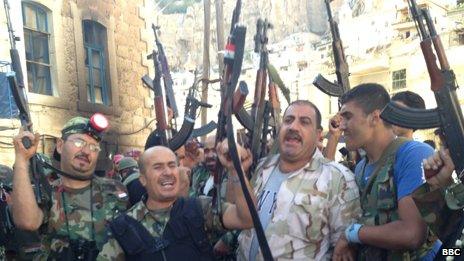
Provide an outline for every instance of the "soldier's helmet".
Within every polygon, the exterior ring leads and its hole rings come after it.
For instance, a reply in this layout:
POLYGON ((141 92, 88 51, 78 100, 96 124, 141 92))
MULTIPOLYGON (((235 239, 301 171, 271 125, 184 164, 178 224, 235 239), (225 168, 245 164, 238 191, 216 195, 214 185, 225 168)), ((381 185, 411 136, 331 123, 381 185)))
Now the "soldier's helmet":
POLYGON ((131 157, 124 157, 124 158, 120 160, 118 167, 119 171, 120 171, 131 168, 138 168, 138 164, 136 160, 131 157))
POLYGON ((4 187, 12 188, 13 172, 12 168, 9 167, 5 165, 0 164, 0 185, 4 187))

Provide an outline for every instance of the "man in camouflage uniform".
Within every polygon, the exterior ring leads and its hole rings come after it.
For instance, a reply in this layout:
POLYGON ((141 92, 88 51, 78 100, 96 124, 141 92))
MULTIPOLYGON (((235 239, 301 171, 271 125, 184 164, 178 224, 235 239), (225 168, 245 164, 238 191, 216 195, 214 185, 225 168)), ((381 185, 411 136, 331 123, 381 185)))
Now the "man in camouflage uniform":
POLYGON ((454 183, 453 174, 455 167, 451 158, 448 150, 442 149, 427 159, 424 159, 423 164, 426 175, 426 182, 422 186, 415 190, 412 196, 421 213, 424 220, 438 237, 444 241, 444 247, 455 247, 463 249, 464 233, 457 228, 462 227, 463 218, 462 210, 464 207, 464 184, 460 181, 454 183))
POLYGON ((33 256, 40 250, 40 239, 39 234, 35 231, 25 231, 14 227, 13 220, 10 212, 11 198, 10 199, 13 176, 13 170, 6 166, 0 164, 0 217, 1 221, 0 228, 0 239, 2 251, 0 255, 1 260, 5 259, 10 260, 16 259, 25 260, 32 260, 33 256))
POLYGON ((138 164, 134 158, 130 157, 124 157, 119 161, 117 174, 126 188, 127 189, 130 203, 130 206, 132 206, 138 202, 139 202, 142 197, 146 192, 145 188, 141 184, 139 179, 140 175, 138 164))
MULTIPOLYGON (((258 196, 258 211, 261 222, 274 259, 285 260, 291 259, 306 260, 327 260, 331 258, 333 247, 337 255, 348 255, 347 246, 335 247, 337 240, 348 225, 358 218, 361 212, 358 192, 353 175, 346 167, 332 161, 325 159, 317 148, 318 138, 320 134, 321 116, 319 111, 315 105, 308 101, 299 100, 291 103, 284 113, 282 124, 278 138, 280 154, 274 156, 269 160, 260 163, 253 178, 255 192, 258 196)), ((239 247, 238 260, 263 260, 254 230, 247 230, 242 232, 239 238, 239 247)))
POLYGON ((217 170, 217 165, 216 167, 217 159, 217 155, 215 145, 215 136, 208 136, 206 139, 204 149, 205 161, 201 163, 192 169, 192 182, 189 194, 192 197, 196 197, 201 195, 212 196, 214 189, 214 183, 213 179, 214 175, 217 170))
MULTIPOLYGON (((122 215, 111 223, 111 232, 108 240, 99 256, 98 260, 150 259, 151 260, 181 260, 185 259, 198 260, 212 260, 212 251, 205 234, 215 230, 251 228, 252 222, 243 194, 240 190, 240 185, 238 181, 234 183, 235 195, 235 204, 222 203, 222 223, 220 217, 213 214, 211 198, 203 197, 186 199, 178 197, 179 191, 179 174, 178 165, 175 154, 169 149, 161 146, 155 146, 145 151, 139 161, 139 165, 141 173, 140 180, 147 190, 149 197, 138 203, 129 210, 126 215, 122 215)), ((226 167, 234 178, 238 179, 231 163, 227 162, 226 167)), ((250 153, 244 153, 243 162, 250 162, 250 153)), ((224 155, 222 160, 226 161, 224 155)))
POLYGON ((421 164, 423 159, 433 154, 433 149, 426 144, 404 138, 397 138, 393 131, 392 125, 383 121, 380 117, 381 110, 391 101, 389 95, 383 86, 373 83, 359 85, 351 89, 341 97, 340 101, 342 105, 340 112, 341 120, 337 125, 343 131, 347 149, 352 151, 362 149, 366 152, 366 156, 355 166, 355 180, 360 190, 363 213, 359 220, 349 226, 340 240, 344 242, 356 243, 358 247, 358 260, 432 260, 440 247, 441 243, 427 228, 426 224, 421 218, 420 213, 411 196, 412 192, 424 182, 423 170, 421 164))
POLYGON ((61 157, 60 163, 61 177, 52 183, 49 203, 39 206, 36 201, 29 176, 29 160, 36 152, 40 135, 21 130, 14 140, 16 157, 15 158, 13 188, 14 192, 12 196, 13 206, 12 210, 15 223, 17 227, 27 230, 36 230, 40 228, 44 235, 42 241, 42 253, 36 258, 40 260, 53 259, 63 259, 67 260, 80 259, 93 260, 101 249, 106 235, 106 223, 120 212, 124 211, 127 205, 127 194, 123 185, 117 181, 94 176, 95 169, 100 148, 101 132, 97 131, 87 118, 77 117, 67 122, 62 131, 62 137, 58 140, 56 149, 61 157), (27 150, 21 141, 23 137, 28 137, 33 145, 27 150))

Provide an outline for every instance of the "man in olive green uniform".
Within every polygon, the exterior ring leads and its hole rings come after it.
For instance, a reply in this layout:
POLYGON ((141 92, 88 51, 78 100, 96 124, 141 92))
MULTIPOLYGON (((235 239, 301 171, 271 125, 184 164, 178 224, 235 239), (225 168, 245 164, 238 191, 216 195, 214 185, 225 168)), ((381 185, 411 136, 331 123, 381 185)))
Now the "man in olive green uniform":
POLYGON ((62 131, 62 137, 58 140, 56 148, 61 157, 60 163, 61 177, 53 182, 49 204, 38 205, 36 201, 29 176, 29 160, 36 152, 40 135, 21 130, 14 140, 16 157, 15 158, 12 201, 13 205, 12 211, 15 223, 19 228, 32 231, 40 228, 44 235, 42 241, 42 250, 37 259, 44 260, 49 258, 70 260, 77 259, 93 260, 101 249, 106 235, 106 223, 119 213, 125 211, 127 204, 127 194, 123 185, 117 181, 96 177, 94 173, 100 148, 102 130, 98 128, 88 118, 76 117, 67 122, 62 131), (33 145, 28 149, 25 148, 22 142, 22 137, 28 137, 33 145))
POLYGON ((424 220, 429 226, 444 242, 444 247, 457 247, 463 249, 464 234, 457 228, 461 227, 463 220, 462 210, 464 207, 464 184, 460 181, 454 182, 452 175, 454 171, 455 167, 451 158, 448 150, 442 149, 441 150, 422 162, 426 174, 427 182, 413 192, 413 198, 421 213, 424 220), (460 239, 455 242, 451 240, 456 240, 456 238, 460 239))
POLYGON ((424 181, 424 176, 422 166, 422 160, 433 154, 433 149, 426 144, 402 138, 397 138, 393 131, 392 125, 384 121, 380 117, 381 111, 390 100, 389 94, 382 85, 371 83, 356 86, 342 96, 341 101, 342 106, 340 110, 341 121, 338 125, 343 132, 348 151, 362 149, 366 152, 366 156, 355 167, 355 178, 360 191, 361 198, 362 216, 356 223, 350 225, 345 231, 345 236, 340 240, 358 244, 358 260, 407 260, 411 259, 432 260, 437 253, 441 245, 435 236, 429 232, 411 195, 415 189, 421 186, 424 181))
MULTIPOLYGON (((175 154, 168 148, 160 146, 155 146, 145 151, 139 161, 139 165, 141 173, 140 180, 147 190, 148 198, 138 203, 129 210, 126 215, 122 215, 111 223, 111 231, 108 242, 103 248, 97 260, 122 260, 126 259, 153 260, 181 260, 185 259, 198 260, 212 260, 212 249, 206 234, 214 230, 237 229, 248 228, 252 226, 252 221, 238 180, 234 183, 235 195, 235 204, 222 203, 222 219, 213 213, 211 198, 207 197, 191 198, 187 199, 178 197, 179 191, 179 174, 178 165, 175 154)), ((226 165, 234 179, 238 179, 231 163, 226 165)), ((249 153, 244 153, 243 161, 251 162, 249 153)))
MULTIPOLYGON (((205 160, 194 168, 192 170, 192 182, 189 194, 192 197, 196 197, 202 195, 212 196, 214 189, 214 184, 213 177, 217 170, 217 155, 215 147, 215 136, 208 136, 205 142, 204 150, 205 160)), ((225 192, 225 189, 221 190, 225 192)))

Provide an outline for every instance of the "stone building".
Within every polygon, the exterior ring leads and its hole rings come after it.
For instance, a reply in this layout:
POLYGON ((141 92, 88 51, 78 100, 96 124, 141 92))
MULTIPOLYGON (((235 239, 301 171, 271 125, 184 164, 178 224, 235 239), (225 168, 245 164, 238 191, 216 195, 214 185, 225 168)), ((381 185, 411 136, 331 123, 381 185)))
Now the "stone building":
MULTIPOLYGON (((24 76, 34 130, 42 134, 42 141, 38 151, 50 154, 54 148, 55 138, 61 135, 60 131, 65 122, 76 115, 89 116, 96 112, 101 112, 109 118, 111 127, 103 142, 97 169, 104 170, 109 167, 111 157, 117 152, 123 152, 133 149, 142 149, 147 136, 154 127, 153 96, 148 89, 142 84, 141 77, 149 72, 153 75, 152 63, 145 58, 153 47, 154 38, 151 28, 156 8, 153 0, 110 1, 78 0, 57 1, 53 0, 10 0, 10 16, 16 35, 22 40, 16 43, 21 57, 24 76)), ((18 130, 19 122, 11 119, 1 119, 0 127, 0 164, 12 165, 15 157, 10 139, 18 130)), ((5 14, 2 7, 0 14, 0 61, 3 61, 2 72, 9 71, 9 45, 5 14)))
MULTIPOLYGON (((354 86, 361 83, 376 82, 385 86, 391 94, 402 91, 409 90, 418 93, 424 98, 427 108, 434 108, 436 104, 433 93, 430 89, 430 80, 419 44, 420 40, 416 29, 410 17, 406 1, 400 0, 393 1, 365 1, 364 7, 354 10, 350 5, 352 1, 337 2, 331 6, 336 19, 339 23, 340 32, 350 70, 350 85, 354 86)), ((337 98, 330 98, 312 85, 312 81, 317 74, 321 73, 329 79, 335 80, 330 31, 314 42, 308 41, 299 48, 288 48, 284 51, 279 51, 274 55, 275 61, 281 56, 288 60, 287 65, 279 66, 284 79, 292 79, 285 82, 292 87, 293 98, 306 98, 316 103, 324 117, 322 126, 326 127, 329 117, 338 111, 337 98), (298 66, 307 63, 307 67, 298 66)), ((456 5, 456 1, 440 0, 417 0, 419 6, 429 9, 439 35, 442 41, 451 67, 455 72, 458 84, 464 85, 464 62, 461 58, 464 54, 464 4, 456 5)), ((415 133, 415 138, 422 140, 433 138, 432 130, 426 130, 415 133)), ((464 91, 460 87, 457 92, 461 105, 464 104, 464 91)))

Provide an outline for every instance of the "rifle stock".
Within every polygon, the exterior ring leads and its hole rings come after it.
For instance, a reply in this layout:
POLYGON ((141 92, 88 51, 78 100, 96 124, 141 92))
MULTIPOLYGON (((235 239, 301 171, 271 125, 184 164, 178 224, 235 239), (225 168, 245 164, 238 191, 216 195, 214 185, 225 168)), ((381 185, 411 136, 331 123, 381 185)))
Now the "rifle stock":
MULTIPOLYGON (((278 134, 280 130, 281 120, 281 107, 276 88, 276 84, 270 78, 268 94, 271 108, 272 108, 271 112, 274 119, 275 130, 274 137, 278 134)), ((270 123, 268 123, 269 127, 270 123)))

